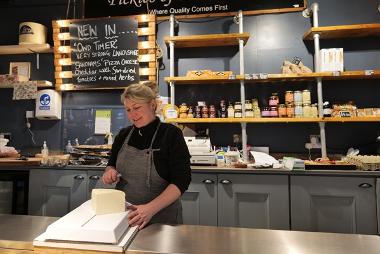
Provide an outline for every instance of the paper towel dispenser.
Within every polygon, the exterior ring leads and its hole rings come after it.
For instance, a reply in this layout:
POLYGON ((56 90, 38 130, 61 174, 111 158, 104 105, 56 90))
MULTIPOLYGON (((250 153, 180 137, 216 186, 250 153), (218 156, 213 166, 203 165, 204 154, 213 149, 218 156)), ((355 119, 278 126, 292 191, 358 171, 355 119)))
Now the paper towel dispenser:
POLYGON ((53 120, 55 119, 60 120, 61 118, 61 107, 62 109, 61 95, 60 93, 54 90, 50 89, 45 89, 43 90, 39 90, 37 94, 36 103, 35 117, 38 119, 43 120, 53 120))

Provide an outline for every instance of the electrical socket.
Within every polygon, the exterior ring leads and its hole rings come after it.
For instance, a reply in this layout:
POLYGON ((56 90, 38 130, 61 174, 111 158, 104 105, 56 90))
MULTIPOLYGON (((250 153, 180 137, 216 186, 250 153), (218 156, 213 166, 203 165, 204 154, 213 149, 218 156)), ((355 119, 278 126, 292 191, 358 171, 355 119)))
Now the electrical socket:
POLYGON ((27 119, 34 118, 34 111, 26 111, 26 117, 27 119))

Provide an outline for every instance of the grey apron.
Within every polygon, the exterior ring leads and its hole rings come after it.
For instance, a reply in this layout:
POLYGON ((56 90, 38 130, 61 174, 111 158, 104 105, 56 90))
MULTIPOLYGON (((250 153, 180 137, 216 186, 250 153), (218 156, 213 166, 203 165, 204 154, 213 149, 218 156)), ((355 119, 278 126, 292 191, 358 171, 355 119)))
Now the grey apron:
MULTIPOLYGON (((116 169, 122 176, 116 186, 116 189, 124 191, 126 194, 126 200, 131 203, 136 205, 145 204, 149 202, 161 194, 169 184, 166 180, 160 177, 155 167, 153 157, 153 153, 161 149, 152 149, 152 147, 161 123, 159 123, 156 129, 148 149, 140 150, 127 144, 131 136, 135 129, 134 127, 132 128, 124 142, 124 143, 117 156, 116 169)), ((174 224, 182 224, 182 206, 179 199, 164 209, 163 209, 153 216, 149 224, 155 223, 174 224)))

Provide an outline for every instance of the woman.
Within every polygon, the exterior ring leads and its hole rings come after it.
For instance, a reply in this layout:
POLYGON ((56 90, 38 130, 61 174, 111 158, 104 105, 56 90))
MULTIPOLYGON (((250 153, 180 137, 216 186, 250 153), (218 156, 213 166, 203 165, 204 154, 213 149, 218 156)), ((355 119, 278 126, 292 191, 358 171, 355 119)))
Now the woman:
POLYGON ((116 188, 125 192, 127 201, 133 204, 129 217, 129 224, 133 226, 138 225, 140 230, 149 223, 160 223, 177 224, 182 223, 182 208, 179 198, 186 190, 191 180, 190 163, 190 155, 182 134, 181 130, 171 124, 161 123, 155 113, 157 105, 155 92, 151 89, 155 84, 149 81, 142 84, 134 84, 127 87, 121 97, 126 110, 128 118, 134 125, 121 129, 113 144, 109 161, 102 178, 105 184, 111 184, 117 181, 116 188))

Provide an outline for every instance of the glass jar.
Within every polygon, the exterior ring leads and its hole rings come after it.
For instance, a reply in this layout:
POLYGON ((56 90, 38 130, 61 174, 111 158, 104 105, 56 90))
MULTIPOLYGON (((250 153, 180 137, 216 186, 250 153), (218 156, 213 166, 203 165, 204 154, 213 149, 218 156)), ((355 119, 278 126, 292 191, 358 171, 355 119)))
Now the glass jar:
POLYGON ((258 103, 258 99, 252 99, 252 108, 258 107, 259 106, 258 103))
POLYGON ((261 116, 261 112, 259 107, 257 106, 255 107, 253 107, 253 117, 258 118, 262 117, 261 116))
POLYGON ((279 104, 278 111, 279 118, 280 117, 287 117, 287 112, 285 104, 279 104))
POLYGON ((310 103, 304 103, 303 106, 303 117, 310 118, 311 116, 311 107, 310 103))
POLYGON ((254 117, 254 114, 252 109, 246 109, 245 112, 245 117, 251 118, 254 117))
POLYGON ((229 118, 234 118, 234 111, 235 111, 231 103, 228 107, 227 112, 228 119, 229 118))
POLYGON ((269 113, 270 117, 278 117, 278 111, 277 106, 271 106, 270 108, 270 112, 269 113))
POLYGON ((242 110, 241 109, 237 109, 236 111, 235 109, 234 116, 236 118, 242 118, 242 110))
POLYGON ((269 97, 269 106, 275 106, 277 107, 279 103, 279 98, 277 93, 272 93, 272 96, 269 97))
POLYGON ((326 117, 331 117, 332 109, 330 107, 330 103, 327 101, 323 103, 323 116, 326 117))
POLYGON ((202 109, 202 118, 208 118, 209 116, 209 111, 207 106, 203 106, 202 109))
POLYGON ((201 106, 196 106, 195 109, 195 117, 197 118, 201 118, 202 116, 201 110, 201 106))
POLYGON ((303 108, 302 103, 295 103, 294 112, 294 116, 297 118, 303 117, 303 108))
POLYGON ((194 116, 193 108, 194 107, 190 106, 188 108, 187 118, 193 118, 194 116))
POLYGON ((318 104, 312 104, 311 107, 311 117, 316 118, 319 116, 318 109, 318 104))
POLYGON ((287 117, 292 118, 294 117, 294 104, 287 104, 286 110, 287 114, 287 117))
POLYGON ((209 117, 212 118, 216 118, 216 110, 214 105, 210 105, 209 110, 209 117))
POLYGON ((237 101, 239 102, 235 102, 234 108, 235 112, 237 110, 242 110, 242 106, 241 102, 237 101))
POLYGON ((270 117, 270 108, 268 107, 263 107, 261 112, 261 116, 264 117, 270 117))
POLYGON ((302 103, 302 92, 300 91, 294 91, 294 104, 299 103, 303 104, 302 103))
POLYGON ((305 104, 310 104, 311 102, 311 97, 310 90, 305 89, 305 90, 302 91, 302 102, 305 104))
POLYGON ((285 94, 285 102, 286 104, 290 104, 294 103, 294 96, 293 91, 286 91, 285 94))
POLYGON ((252 110, 252 104, 250 100, 245 100, 245 110, 252 110))

